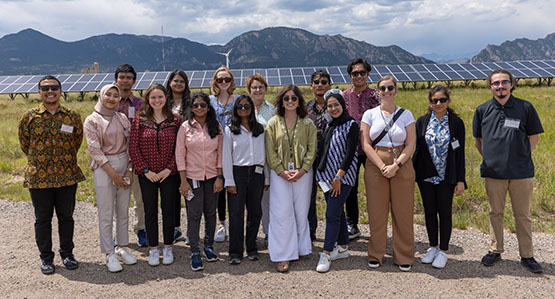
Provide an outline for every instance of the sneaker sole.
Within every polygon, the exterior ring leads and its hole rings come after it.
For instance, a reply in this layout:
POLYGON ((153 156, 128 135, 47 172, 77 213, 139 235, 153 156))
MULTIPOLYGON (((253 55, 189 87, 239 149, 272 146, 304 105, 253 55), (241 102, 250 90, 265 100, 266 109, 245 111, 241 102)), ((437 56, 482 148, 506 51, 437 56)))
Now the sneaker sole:
POLYGON ((107 270, 111 273, 117 273, 122 271, 124 269, 122 268, 114 271, 109 269, 107 270))
POLYGON ((191 266, 191 269, 194 271, 199 271, 204 269, 204 266, 195 268, 191 266))
POLYGON ((374 269, 376 269, 380 267, 379 263, 377 264, 372 264, 368 263, 369 268, 374 269))
POLYGON ((349 235, 349 240, 352 240, 357 238, 360 237, 361 233, 359 231, 359 233, 351 235, 349 235))

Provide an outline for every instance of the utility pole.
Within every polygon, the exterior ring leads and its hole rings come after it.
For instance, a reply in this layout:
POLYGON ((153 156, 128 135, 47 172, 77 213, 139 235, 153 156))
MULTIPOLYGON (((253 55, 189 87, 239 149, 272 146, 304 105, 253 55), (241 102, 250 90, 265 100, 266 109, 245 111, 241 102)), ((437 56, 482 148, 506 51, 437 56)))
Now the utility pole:
POLYGON ((161 27, 162 43, 162 58, 163 62, 162 60, 163 71, 165 71, 166 70, 165 59, 164 41, 163 27, 162 25, 161 27))

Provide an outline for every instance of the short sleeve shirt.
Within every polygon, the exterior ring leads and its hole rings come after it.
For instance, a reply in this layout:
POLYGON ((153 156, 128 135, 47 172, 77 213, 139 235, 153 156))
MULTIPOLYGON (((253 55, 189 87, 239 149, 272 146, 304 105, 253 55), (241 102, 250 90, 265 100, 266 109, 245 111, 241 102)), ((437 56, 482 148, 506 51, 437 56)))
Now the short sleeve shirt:
MULTIPOLYGON (((386 135, 377 143, 377 146, 391 147, 394 146, 400 146, 405 144, 406 136, 406 127, 415 122, 413 115, 409 110, 404 110, 403 112, 393 125, 386 135)), ((380 106, 378 106, 365 112, 362 117, 362 123, 368 124, 370 127, 370 136, 371 140, 375 140, 381 133, 393 117, 393 115, 398 112, 401 108, 397 107, 394 114, 388 115, 383 113, 380 106)))
POLYGON ((475 111, 473 122, 473 137, 482 139, 482 153, 481 176, 497 179, 517 179, 530 178, 534 176, 534 167, 531 155, 529 136, 545 132, 535 109, 531 103, 525 100, 517 98, 511 95, 508 101, 503 106, 493 98, 477 107, 475 111))

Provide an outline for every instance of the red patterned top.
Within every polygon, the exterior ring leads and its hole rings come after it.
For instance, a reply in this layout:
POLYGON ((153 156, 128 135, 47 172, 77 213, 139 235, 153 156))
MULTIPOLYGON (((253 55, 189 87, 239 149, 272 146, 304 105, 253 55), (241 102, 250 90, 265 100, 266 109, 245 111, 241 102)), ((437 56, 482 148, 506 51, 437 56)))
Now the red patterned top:
POLYGON ((177 173, 177 168, 175 158, 175 146, 177 134, 181 120, 180 115, 174 114, 174 121, 170 122, 166 120, 158 124, 152 121, 139 116, 134 118, 132 123, 130 135, 129 152, 136 173, 140 175, 144 175, 144 169, 148 169, 153 172, 158 173, 166 168, 170 170, 172 175, 177 173))

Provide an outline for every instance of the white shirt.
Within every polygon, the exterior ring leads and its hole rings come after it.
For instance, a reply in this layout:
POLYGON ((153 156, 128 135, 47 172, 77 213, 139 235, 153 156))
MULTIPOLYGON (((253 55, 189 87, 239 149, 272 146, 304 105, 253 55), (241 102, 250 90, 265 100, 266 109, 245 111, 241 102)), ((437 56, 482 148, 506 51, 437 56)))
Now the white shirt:
MULTIPOLYGON (((391 147, 394 146, 400 146, 405 144, 406 136, 406 127, 415 122, 413 115, 409 110, 405 110, 397 120, 392 127, 377 144, 377 146, 391 147)), ((394 113, 390 115, 384 114, 380 106, 367 110, 363 115, 362 122, 370 126, 370 131, 369 133, 371 140, 375 140, 380 135, 388 122, 393 118, 393 115, 401 108, 397 106, 394 113)))
POLYGON ((269 185, 269 170, 265 162, 265 147, 264 132, 255 138, 245 127, 241 126, 241 134, 236 135, 232 133, 229 127, 226 127, 223 142, 222 164, 225 183, 225 187, 231 186, 235 186, 235 183, 233 175, 233 166, 263 166, 263 168, 265 179, 265 185, 269 185))

